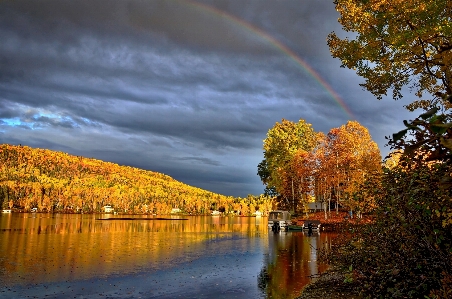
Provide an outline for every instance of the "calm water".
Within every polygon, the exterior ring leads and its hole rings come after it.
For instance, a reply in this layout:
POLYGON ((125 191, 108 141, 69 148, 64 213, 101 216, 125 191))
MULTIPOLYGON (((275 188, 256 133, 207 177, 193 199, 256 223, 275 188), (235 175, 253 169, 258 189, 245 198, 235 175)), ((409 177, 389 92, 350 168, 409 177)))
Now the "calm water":
POLYGON ((0 298, 198 298, 295 298, 310 280, 309 276, 323 271, 325 267, 316 262, 316 248, 328 246, 334 235, 325 233, 308 236, 301 232, 282 232, 275 234, 267 229, 267 217, 170 216, 171 220, 160 220, 147 216, 82 215, 12 213, 0 215, 0 298), (117 217, 131 217, 135 218, 121 220, 117 217))

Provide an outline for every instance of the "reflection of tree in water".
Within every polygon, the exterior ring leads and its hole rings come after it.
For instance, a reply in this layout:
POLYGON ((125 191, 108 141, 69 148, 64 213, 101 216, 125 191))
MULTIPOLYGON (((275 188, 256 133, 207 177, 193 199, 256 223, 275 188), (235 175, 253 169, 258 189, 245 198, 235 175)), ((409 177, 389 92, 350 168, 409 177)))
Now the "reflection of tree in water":
POLYGON ((116 217, 112 215, 78 214, 53 214, 37 213, 31 214, 13 213, 3 216, 0 212, 0 252, 15 252, 2 262, 0 256, 0 282, 3 277, 11 276, 10 283, 25 281, 33 283, 40 281, 55 281, 67 276, 72 280, 89 279, 114 273, 128 274, 135 273, 141 269, 157 269, 197 259, 201 252, 210 252, 212 247, 226 251, 238 249, 220 246, 220 241, 226 240, 228 244, 235 244, 233 238, 255 238, 268 232, 267 223, 260 225, 264 218, 248 217, 226 217, 192 216, 187 220, 180 220, 178 215, 172 220, 153 220, 151 216, 133 215, 134 220, 121 220, 122 216, 116 220, 103 221, 99 219, 116 217), (43 269, 37 276, 36 269, 43 269), (6 272, 2 273, 3 268, 6 272))
POLYGON ((266 266, 264 266, 259 273, 257 277, 258 285, 259 288, 265 295, 267 287, 269 283, 270 277, 267 271, 267 270, 266 266))
POLYGON ((264 255, 263 266, 257 277, 258 286, 266 298, 285 299, 293 298, 297 297, 304 286, 310 282, 311 277, 326 270, 326 265, 317 264, 317 249, 325 247, 331 241, 331 237, 327 234, 318 234, 309 237, 305 234, 301 232, 283 232, 278 234, 269 234, 269 253, 264 255))

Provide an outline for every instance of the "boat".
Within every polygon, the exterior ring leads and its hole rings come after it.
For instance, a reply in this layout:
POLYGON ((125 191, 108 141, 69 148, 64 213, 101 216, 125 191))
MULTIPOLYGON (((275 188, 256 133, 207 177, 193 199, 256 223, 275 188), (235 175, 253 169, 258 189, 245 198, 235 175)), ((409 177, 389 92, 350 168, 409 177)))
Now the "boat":
POLYGON ((10 213, 13 211, 10 209, 4 209, 3 208, 2 213, 10 213))
POLYGON ((302 226, 303 230, 309 230, 309 226, 311 226, 311 229, 314 231, 319 231, 321 226, 321 224, 320 220, 312 220, 306 219, 308 220, 304 220, 302 226))
POLYGON ((301 225, 290 225, 288 226, 288 230, 300 231, 309 230, 309 223, 311 223, 311 229, 315 232, 320 231, 321 225, 320 221, 318 220, 307 220, 301 225))
POLYGON ((287 231, 289 226, 292 225, 291 215, 290 212, 282 210, 274 210, 276 211, 272 211, 269 213, 268 222, 268 227, 272 229, 272 231, 277 232, 281 230, 283 230, 287 231))
POLYGON ((313 233, 320 233, 320 231, 321 225, 320 220, 303 220, 303 221, 302 225, 289 225, 287 228, 288 231, 302 231, 303 233, 307 232, 310 236, 313 233), (311 226, 311 229, 308 227, 311 226))
POLYGON ((293 231, 301 231, 303 230, 303 226, 297 225, 289 225, 288 228, 288 230, 293 231))

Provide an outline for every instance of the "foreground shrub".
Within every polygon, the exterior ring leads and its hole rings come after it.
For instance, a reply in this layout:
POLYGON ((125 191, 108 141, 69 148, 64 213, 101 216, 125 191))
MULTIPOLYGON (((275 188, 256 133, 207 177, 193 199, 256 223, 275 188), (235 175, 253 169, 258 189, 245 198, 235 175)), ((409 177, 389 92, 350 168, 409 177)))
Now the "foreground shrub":
POLYGON ((450 114, 440 116, 442 126, 438 126, 438 116, 432 112, 423 119, 413 121, 416 125, 414 138, 408 139, 401 134, 394 136, 390 143, 394 148, 404 150, 405 154, 394 168, 385 168, 383 176, 376 181, 380 183, 367 185, 367 194, 372 194, 376 204, 373 223, 351 228, 338 242, 326 257, 331 264, 343 270, 346 274, 346 280, 355 282, 359 287, 362 294, 367 298, 452 298, 451 280, 452 274, 452 169, 450 144, 451 136, 450 114))
POLYGON ((362 293, 369 298, 422 298, 432 295, 443 298, 441 294, 449 292, 448 282, 452 274, 451 260, 452 254, 451 250, 452 238, 450 216, 446 211, 452 210, 451 191, 439 188, 440 179, 446 173, 451 171, 450 167, 443 165, 435 165, 431 167, 422 167, 411 171, 387 170, 382 179, 384 189, 379 192, 377 199, 380 207, 375 212, 375 222, 364 226, 352 228, 351 234, 346 235, 333 247, 333 252, 328 255, 329 262, 340 267, 347 272, 349 281, 355 281, 359 283, 362 293))

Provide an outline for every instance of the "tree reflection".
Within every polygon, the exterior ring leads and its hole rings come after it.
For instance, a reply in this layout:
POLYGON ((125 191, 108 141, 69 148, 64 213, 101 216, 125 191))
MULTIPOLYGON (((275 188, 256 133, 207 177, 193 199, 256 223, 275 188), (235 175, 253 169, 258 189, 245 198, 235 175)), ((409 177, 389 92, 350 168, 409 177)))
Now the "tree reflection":
POLYGON ((88 214, 43 214, 13 213, 0 219, 0 252, 8 253, 8 258, 0 258, 0 269, 6 269, 0 276, 0 281, 6 277, 9 284, 15 284, 23 281, 30 283, 57 281, 63 279, 88 279, 92 277, 110 275, 119 273, 124 274, 147 270, 154 270, 194 260, 215 246, 219 246, 218 251, 224 250, 226 252, 230 249, 225 245, 218 245, 218 240, 231 240, 237 235, 254 238, 267 234, 267 218, 245 217, 223 217, 193 216, 189 217, 169 216, 170 220, 155 220, 150 216, 135 216, 134 220, 117 220, 103 221, 104 216, 88 214), (189 218, 184 220, 179 218, 189 218))
MULTIPOLYGON (((0 252, 8 253, 0 257, 0 282, 8 287, 18 285, 18 289, 29 295, 27 286, 66 282, 73 286, 72 282, 89 280, 96 281, 96 287, 101 287, 104 280, 113 277, 129 277, 132 285, 139 284, 143 291, 152 292, 153 285, 141 284, 142 280, 159 280, 162 273, 166 273, 171 281, 191 284, 195 276, 208 285, 199 284, 200 289, 211 287, 215 292, 219 292, 217 283, 229 282, 220 286, 225 295, 240 292, 239 298, 256 298, 258 292, 268 298, 295 298, 309 280, 308 276, 322 271, 325 267, 316 263, 317 258, 315 248, 321 247, 330 240, 331 235, 323 234, 309 237, 300 232, 295 233, 289 232, 274 233, 268 230, 267 217, 247 217, 191 216, 186 220, 151 220, 142 215, 143 219, 104 221, 97 215, 35 214, 15 213, 0 218, 0 252)), ((161 289, 173 288, 162 284, 161 289)), ((84 295, 84 290, 78 290, 84 295)))
POLYGON ((268 249, 268 253, 264 255, 264 261, 263 266, 257 278, 258 282, 258 286, 264 295, 268 298, 283 299, 288 298, 292 299, 298 296, 304 286, 310 282, 312 277, 326 270, 327 265, 318 263, 317 258, 317 249, 328 248, 331 244, 331 239, 336 235, 328 234, 322 234, 316 233, 311 236, 303 232, 281 232, 279 233, 269 233, 268 238, 269 244, 268 249))

